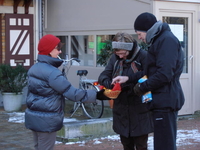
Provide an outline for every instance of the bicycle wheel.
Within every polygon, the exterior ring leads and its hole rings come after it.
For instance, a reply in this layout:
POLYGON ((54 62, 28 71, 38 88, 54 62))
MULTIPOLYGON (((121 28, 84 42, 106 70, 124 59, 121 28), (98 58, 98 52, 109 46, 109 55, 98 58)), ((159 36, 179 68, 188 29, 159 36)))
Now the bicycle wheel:
MULTIPOLYGON (((101 118, 102 115, 104 110, 104 105, 103 101, 96 99, 96 102, 94 103, 82 103, 82 108, 86 116, 92 119, 93 118, 101 118)), ((91 83, 82 83, 82 86, 85 90, 90 89, 94 89, 98 91, 99 91, 99 88, 95 86, 91 83)))

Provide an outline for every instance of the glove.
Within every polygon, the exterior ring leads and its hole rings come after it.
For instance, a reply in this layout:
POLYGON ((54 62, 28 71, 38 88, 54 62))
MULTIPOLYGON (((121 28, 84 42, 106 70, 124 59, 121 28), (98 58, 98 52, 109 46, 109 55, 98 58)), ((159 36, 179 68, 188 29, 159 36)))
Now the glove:
POLYGON ((134 87, 134 93, 139 96, 143 96, 141 95, 145 94, 141 89, 140 87, 141 83, 137 83, 134 87))
POLYGON ((99 91, 98 90, 96 98, 99 100, 110 100, 110 98, 104 95, 104 91, 106 90, 103 89, 99 91))
POLYGON ((104 88, 105 87, 108 89, 112 89, 113 87, 113 85, 111 85, 111 81, 110 80, 107 80, 103 81, 104 88))

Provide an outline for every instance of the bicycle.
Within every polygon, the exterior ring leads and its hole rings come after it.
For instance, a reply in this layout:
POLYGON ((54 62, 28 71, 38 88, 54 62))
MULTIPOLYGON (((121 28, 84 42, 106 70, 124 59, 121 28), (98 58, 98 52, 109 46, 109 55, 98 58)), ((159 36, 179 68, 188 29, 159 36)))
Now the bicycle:
MULTIPOLYGON (((88 118, 92 119, 101 118, 103 114, 104 108, 104 102, 100 100, 96 99, 96 102, 94 103, 85 103, 78 101, 80 102, 74 102, 74 105, 71 111, 69 112, 73 113, 70 115, 70 118, 75 114, 77 110, 81 107, 84 113, 88 118)), ((88 79, 87 78, 88 71, 86 70, 77 70, 77 74, 79 77, 79 88, 85 90, 91 89, 95 89, 96 91, 100 91, 100 86, 97 81, 98 80, 88 79)), ((65 74, 63 75, 67 75, 68 72, 70 67, 71 67, 71 63, 67 69, 67 74, 66 71, 66 66, 68 63, 73 61, 73 60, 79 63, 80 63, 80 60, 76 58, 73 58, 65 60, 61 59, 64 61, 62 71, 65 74)))

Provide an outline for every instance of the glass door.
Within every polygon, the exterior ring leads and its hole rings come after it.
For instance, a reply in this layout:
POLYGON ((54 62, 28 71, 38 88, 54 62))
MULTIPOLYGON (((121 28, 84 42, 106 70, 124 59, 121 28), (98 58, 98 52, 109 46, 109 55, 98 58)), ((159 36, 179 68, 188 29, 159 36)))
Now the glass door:
POLYGON ((184 61, 184 69, 180 80, 183 90, 185 98, 185 103, 183 107, 179 112, 179 115, 192 114, 192 100, 193 102, 192 95, 192 60, 193 56, 192 47, 192 13, 185 13, 175 12, 169 11, 171 12, 165 11, 164 13, 164 11, 160 13, 160 17, 159 19, 169 24, 171 30, 179 40, 181 44, 185 55, 184 61))

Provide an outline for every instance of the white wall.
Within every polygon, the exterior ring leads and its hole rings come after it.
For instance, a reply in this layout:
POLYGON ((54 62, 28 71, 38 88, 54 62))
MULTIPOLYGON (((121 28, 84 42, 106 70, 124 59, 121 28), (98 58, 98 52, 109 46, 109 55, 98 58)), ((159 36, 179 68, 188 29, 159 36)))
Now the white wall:
POLYGON ((133 30, 133 22, 140 13, 144 11, 152 12, 152 1, 150 0, 92 0, 86 0, 82 1, 78 0, 61 0, 57 1, 53 0, 46 0, 47 8, 46 13, 46 18, 45 31, 59 35, 74 34, 78 32, 78 34, 82 32, 86 33, 90 31, 103 31, 116 30, 118 31, 124 29, 128 29, 133 30))

